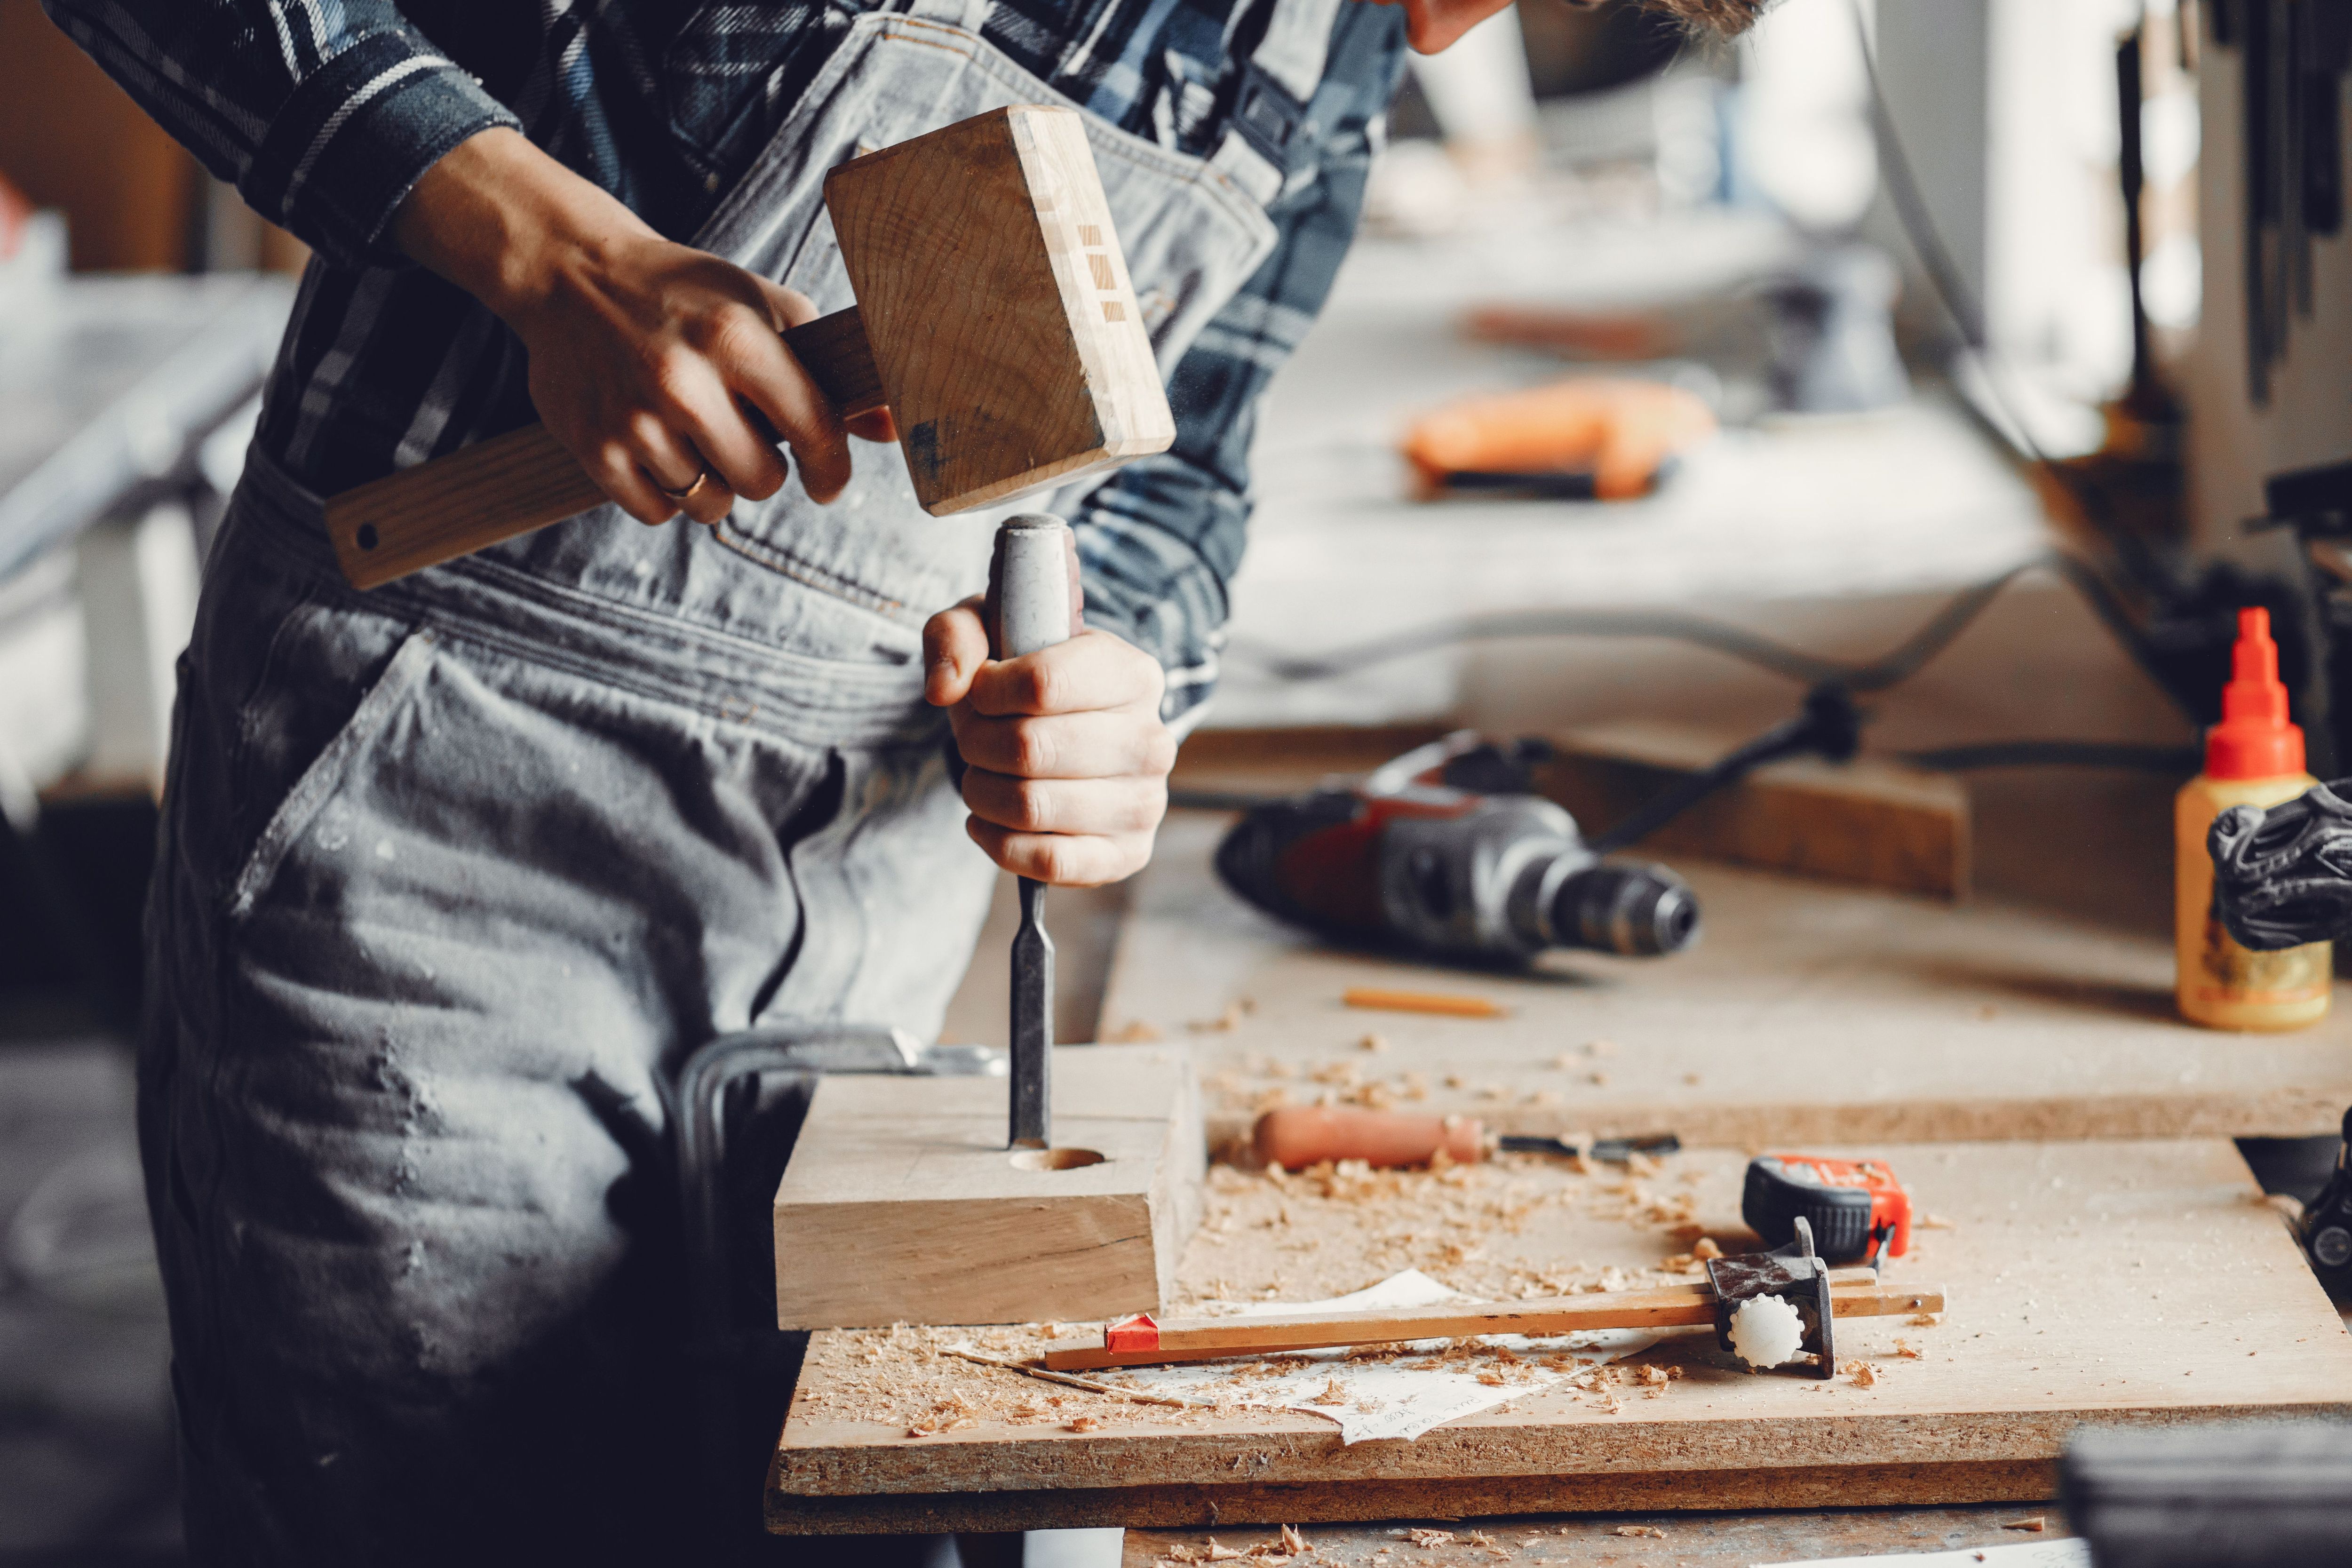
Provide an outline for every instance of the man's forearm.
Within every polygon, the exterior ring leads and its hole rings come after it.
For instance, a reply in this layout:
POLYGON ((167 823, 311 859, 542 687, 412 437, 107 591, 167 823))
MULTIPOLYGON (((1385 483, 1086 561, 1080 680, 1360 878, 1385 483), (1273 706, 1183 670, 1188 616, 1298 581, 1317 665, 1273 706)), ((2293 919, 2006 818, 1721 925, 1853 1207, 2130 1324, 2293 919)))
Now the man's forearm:
POLYGON ((419 180, 394 217, 394 238, 410 258, 470 293, 510 324, 545 309, 568 289, 577 291, 580 279, 610 271, 622 252, 660 238, 643 220, 606 192, 567 168, 513 130, 494 127, 470 138, 447 153, 419 180))

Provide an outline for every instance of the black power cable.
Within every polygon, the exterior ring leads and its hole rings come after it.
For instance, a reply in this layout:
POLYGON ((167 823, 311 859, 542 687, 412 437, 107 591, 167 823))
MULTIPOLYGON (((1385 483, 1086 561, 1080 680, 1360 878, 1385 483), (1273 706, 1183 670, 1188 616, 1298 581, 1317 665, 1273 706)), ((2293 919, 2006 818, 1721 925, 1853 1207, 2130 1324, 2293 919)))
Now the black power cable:
MULTIPOLYGON (((1887 690, 1917 674, 1980 616, 2010 584, 2034 569, 2051 569, 2077 590, 2095 615, 2112 626, 2125 616, 2103 581, 2071 556, 2053 552, 1956 594, 1912 634, 1876 659, 1856 664, 1821 658, 1729 624, 1675 612, 1554 611, 1508 612, 1443 622, 1316 656, 1286 655, 1237 643, 1227 657, 1252 662, 1278 680, 1303 681, 1334 678, 1431 648, 1502 637, 1540 636, 1653 637, 1706 647, 1808 685, 1803 710, 1668 789, 1590 840, 1596 852, 1608 853, 1637 842, 1706 797, 1772 760, 1806 753, 1842 763, 1855 755, 1864 715, 1853 701, 1855 694, 1887 690)), ((2123 743, 2044 740, 2014 740, 1908 752, 1903 760, 1935 772, 2036 765, 2098 767, 2186 773, 2199 765, 2194 750, 2123 743)), ((1174 790, 1168 798, 1174 808, 1244 811, 1277 797, 1227 792, 1174 790)))

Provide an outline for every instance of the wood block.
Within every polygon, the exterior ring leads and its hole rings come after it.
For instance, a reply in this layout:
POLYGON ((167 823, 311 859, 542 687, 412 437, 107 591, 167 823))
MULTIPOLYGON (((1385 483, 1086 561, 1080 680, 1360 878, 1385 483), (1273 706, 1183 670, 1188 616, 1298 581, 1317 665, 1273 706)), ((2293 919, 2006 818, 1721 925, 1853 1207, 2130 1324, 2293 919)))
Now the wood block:
MULTIPOLYGON (((1742 1373, 1701 1330, 1645 1354, 1682 1373, 1657 1396, 1600 1401, 1555 1384, 1419 1437, 1342 1446, 1333 1423, 1302 1412, 1178 1410, 1048 1386, 1005 1370, 919 1363, 918 1347, 835 1332, 814 1336, 769 1479, 769 1525, 777 1531, 990 1530, 1113 1524, 1161 1528, 1613 1510, 1925 1505, 2052 1498, 2056 1456, 2077 1426, 2352 1414, 2352 1340, 2229 1142, 2103 1141, 1822 1148, 1889 1159, 1936 1224, 1887 1271, 1889 1283, 1931 1278, 1948 1288, 1947 1310, 1928 1325, 1895 1318, 1839 1322, 1840 1355, 1874 1364, 1875 1382, 1742 1373), (1003 1411, 1023 1394, 1062 1397, 1050 1420, 984 1414, 973 1426, 913 1437, 907 1415, 859 1415, 894 1378, 969 1377, 976 1409, 1003 1411)), ((1454 1200, 1324 1201, 1219 1184, 1181 1270, 1187 1289, 1255 1299, 1272 1280, 1294 1300, 1367 1283, 1400 1227, 1436 1222, 1454 1200), (1267 1225, 1277 1203, 1294 1223, 1267 1225)), ((1504 1203, 1514 1217, 1482 1233, 1485 1258, 1465 1268, 1652 1267, 1685 1242, 1597 1208, 1586 1195, 1620 1178, 1574 1175, 1549 1161, 1516 1167, 1466 1199, 1504 1203)), ((1707 1233, 1737 1237, 1743 1150, 1689 1150, 1650 1180, 1654 1190, 1688 1191, 1707 1233)), ((1444 1278, 1441 1235, 1429 1237, 1429 1268, 1444 1278)))
POLYGON ((853 160, 827 175, 825 199, 920 503, 935 516, 961 511, 1167 448, 1175 426, 1078 112, 1059 107, 1019 106, 992 112, 853 160))
POLYGON ((1678 858, 1704 909, 1704 937, 1693 950, 1660 960, 1558 952, 1522 973, 1453 970, 1325 945, 1247 907, 1216 882, 1208 859, 1228 817, 1180 812, 1161 829, 1153 864, 1138 879, 1101 1016, 1107 1038, 1145 1026, 1196 1046, 1212 1140, 1243 1136, 1270 1097, 1388 1102, 1420 1113, 1475 1115, 1494 1131, 1633 1135, 1673 1130, 1690 1142, 1776 1143, 1863 1137, 1916 1140, 2327 1134, 2352 1101, 2352 988, 2332 1016, 2309 1029, 2260 1039, 2189 1026, 2174 1013, 2169 932, 2097 927, 2032 907, 1980 900, 1961 905, 1678 858), (1498 1005, 1501 1016, 1455 1017, 1349 1008, 1341 995, 1355 987, 1465 994, 1498 1005), (1386 1048, 1358 1048, 1369 1033, 1386 1048))
MULTIPOLYGON (((1967 896, 1969 875, 1969 810, 1966 788, 1958 779, 1875 756, 1840 764, 1805 756, 1770 763, 1696 805, 1643 841, 1643 848, 1662 855, 1679 853, 1955 900, 1967 896)), ((1665 789, 1725 755, 1751 736, 1729 731, 1647 720, 1625 720, 1580 728, 1556 738, 1559 758, 1539 771, 1540 790, 1567 808, 1589 834, 1607 826, 1665 789)))
POLYGON ((1181 1248, 1199 1222, 1204 1146, 1189 1055, 1179 1047, 1065 1047, 1055 1053, 1055 1150, 1015 1153, 1006 1148, 1006 1079, 840 1076, 821 1082, 774 1200, 779 1326, 789 1330, 919 1322, 971 1323, 1090 1319, 1159 1308, 1171 1287, 1181 1248), (1077 1149, 1097 1153, 1099 1161, 1057 1169, 1050 1158, 1077 1149))

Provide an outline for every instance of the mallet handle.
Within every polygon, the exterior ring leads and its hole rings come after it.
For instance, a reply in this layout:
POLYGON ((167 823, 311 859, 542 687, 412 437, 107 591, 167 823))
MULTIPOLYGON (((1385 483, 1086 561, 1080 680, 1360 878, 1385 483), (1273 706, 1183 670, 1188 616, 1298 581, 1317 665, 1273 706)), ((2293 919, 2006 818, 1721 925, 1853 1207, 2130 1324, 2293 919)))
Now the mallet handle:
MULTIPOLYGON (((345 491, 326 501, 325 517, 329 535, 348 579, 364 590, 587 510, 607 499, 543 426, 534 424, 345 491)), ((856 306, 785 331, 784 342, 818 386, 845 416, 884 405, 880 379, 856 306)))

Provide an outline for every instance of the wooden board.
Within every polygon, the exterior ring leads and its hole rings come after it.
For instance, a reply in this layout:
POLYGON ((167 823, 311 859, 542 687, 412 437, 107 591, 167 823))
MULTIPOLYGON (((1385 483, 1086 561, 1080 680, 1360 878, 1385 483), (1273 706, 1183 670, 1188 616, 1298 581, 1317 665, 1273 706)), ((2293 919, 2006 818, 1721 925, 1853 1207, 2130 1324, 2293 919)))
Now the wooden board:
MULTIPOLYGON (((1769 763, 1735 786, 1704 800, 1641 842, 1644 853, 1694 855, 1860 885, 1958 899, 1967 896, 1969 879, 1969 811, 1968 791, 1958 780, 1874 756, 1838 764, 1805 756, 1769 763)), ((1589 832, 1606 827, 1685 777, 1712 763, 1754 736, 1728 729, 1643 720, 1622 720, 1577 728, 1556 738, 1558 756, 1537 771, 1540 791, 1566 807, 1589 832)))
POLYGON ((1175 426, 1079 113, 1061 107, 1019 106, 993 111, 851 161, 828 174, 824 195, 920 504, 936 516, 964 510, 1168 448, 1175 426))
MULTIPOLYGON (((1936 1508, 1848 1509, 1738 1513, 1596 1515, 1562 1518, 1414 1520, 1394 1523, 1306 1526, 1299 1529, 1316 1568, 1486 1568, 1504 1560, 1542 1568, 1730 1568, 1879 1554, 1953 1551, 2061 1539, 2073 1534, 2056 1506, 1997 1504, 1936 1508), (1421 1549, 1410 1532, 1413 1528, 1443 1530, 1454 1539, 1421 1549), (1472 1537, 1484 1535, 1495 1545, 1481 1546, 1472 1537)), ((1273 1529, 1247 1527, 1221 1531, 1128 1531, 1123 1543, 1122 1568, 1171 1568, 1210 1561, 1211 1543, 1239 1552, 1280 1542, 1273 1529)))
POLYGON ((1705 931, 1696 950, 1661 960, 1555 953, 1527 975, 1449 970, 1324 947, 1255 911, 1216 884, 1207 859, 1228 818, 1181 813, 1162 831, 1153 865, 1139 880, 1103 1010, 1104 1038, 1140 1026, 1195 1045, 1213 1141, 1239 1136, 1269 1099, 1394 1101, 1418 1110, 1476 1115, 1498 1131, 1635 1134, 1671 1130, 1696 1142, 1800 1142, 1836 1138, 1941 1139, 2330 1134, 2352 1099, 2352 1019, 2344 1007, 2314 1029, 2281 1036, 2232 1035, 2180 1023, 2173 1014, 2171 946, 2160 936, 2093 927, 2024 907, 1982 901, 1959 906, 1675 858, 1703 903, 1705 931), (1504 1018, 1454 1018, 1349 1009, 1339 999, 1352 985, 1467 993, 1504 1004, 1504 1018))
POLYGON ((1058 1049, 1055 1070, 1055 1152, 1079 1149, 1103 1156, 1098 1162, 1064 1170, 1007 1149, 1007 1079, 843 1076, 821 1082, 774 1199, 779 1325, 790 1329, 916 1322, 986 1322, 1106 1316, 1157 1309, 1169 1295, 1182 1247, 1199 1220, 1202 1141, 1196 1092, 1184 1052, 1165 1047, 1103 1047, 1058 1049))
MULTIPOLYGON (((1877 1382, 1740 1373, 1702 1331, 1664 1343, 1645 1358, 1683 1371, 1654 1397, 1599 1400, 1558 1384, 1421 1436, 1342 1447, 1332 1423, 1301 1412, 1179 1410, 1081 1393, 940 1357, 946 1335, 828 1333, 814 1336, 770 1478, 769 1521, 777 1531, 992 1530, 1110 1524, 1169 1527, 1583 1511, 1934 1504, 2049 1498, 2063 1442, 2077 1426, 2352 1413, 2352 1340, 2227 1142, 2109 1141, 1823 1149, 1889 1158, 1934 1223, 1888 1277, 1932 1276, 1948 1287, 1948 1310, 1931 1326, 1882 1319, 1840 1323, 1840 1354, 1873 1363, 1877 1382), (954 1366, 982 1416, 911 1437, 906 1410, 929 1408, 954 1366), (985 1413, 1009 1383, 1056 1397, 1059 1408, 1022 1421, 985 1413)), ((1209 1218, 1185 1256, 1183 1284, 1197 1292, 1213 1277, 1234 1299, 1255 1298, 1276 1277, 1291 1300, 1369 1282, 1400 1247, 1448 1281, 1502 1280, 1577 1263, 1654 1268, 1678 1243, 1672 1232, 1601 1212, 1612 1178, 1568 1174, 1562 1162, 1530 1162, 1428 1177, 1374 1201, 1320 1201, 1296 1177, 1286 1195, 1213 1181, 1209 1218), (1400 1212, 1449 1189, 1506 1213, 1449 1267, 1443 1235, 1397 1237, 1400 1212)), ((1712 1233, 1736 1237, 1740 1151, 1690 1151, 1643 1182, 1712 1233)))

